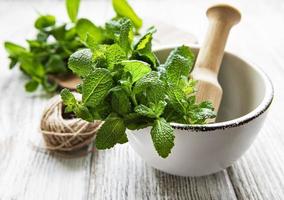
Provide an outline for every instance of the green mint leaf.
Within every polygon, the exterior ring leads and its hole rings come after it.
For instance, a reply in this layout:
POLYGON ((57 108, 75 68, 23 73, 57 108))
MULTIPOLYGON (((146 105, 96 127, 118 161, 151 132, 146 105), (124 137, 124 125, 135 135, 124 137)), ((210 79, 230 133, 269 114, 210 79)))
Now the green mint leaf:
POLYGON ((203 124, 205 123, 207 119, 212 119, 216 117, 216 112, 215 114, 213 106, 211 102, 205 101, 199 104, 195 104, 195 99, 194 97, 194 101, 191 102, 193 105, 190 106, 188 110, 188 114, 189 120, 191 124, 203 124))
POLYGON ((140 37, 134 45, 134 49, 139 51, 140 50, 145 50, 143 49, 151 50, 152 45, 151 42, 153 38, 153 34, 157 31, 155 27, 150 27, 146 32, 145 34, 140 37))
POLYGON ((111 148, 115 145, 119 143, 123 143, 127 142, 126 132, 125 134, 126 128, 123 119, 119 117, 110 115, 103 124, 99 130, 96 137, 95 144, 97 149, 106 149, 111 148))
POLYGON ((94 43, 97 44, 101 43, 104 39, 104 35, 103 30, 99 27, 98 27, 89 20, 84 18, 80 19, 79 19, 76 24, 76 29, 77 33, 81 39, 82 41, 86 41, 87 37, 87 33, 88 34, 91 36, 94 43))
POLYGON ((145 116, 151 118, 157 118, 156 113, 150 108, 142 104, 139 105, 135 107, 135 112, 143 116, 145 116))
POLYGON ((131 113, 124 116, 124 120, 127 128, 130 130, 136 130, 145 128, 152 125, 153 121, 154 120, 147 117, 141 115, 137 113, 131 113))
POLYGON ((159 76, 157 72, 153 71, 152 72, 144 76, 139 80, 137 82, 134 87, 133 92, 134 94, 138 94, 143 92, 146 96, 144 97, 146 98, 148 103, 151 103, 149 102, 156 104, 165 99, 166 92, 166 88, 164 83, 159 79, 159 76))
POLYGON ((132 81, 135 82, 137 81, 147 74, 151 72, 151 68, 150 68, 149 64, 146 63, 141 61, 133 60, 126 60, 119 63, 123 66, 123 70, 126 72, 129 72, 132 76, 132 81))
POLYGON ((16 58, 14 58, 10 56, 10 58, 9 69, 10 69, 14 68, 17 64, 18 63, 18 59, 16 58))
POLYGON ((168 104, 170 104, 174 110, 180 113, 181 114, 185 114, 187 109, 188 104, 186 95, 185 94, 179 87, 175 86, 168 86, 166 90, 168 99, 168 104))
POLYGON ((128 3, 127 0, 112 0, 113 6, 114 9, 118 16, 125 17, 129 18, 133 23, 136 29, 139 30, 142 26, 143 23, 141 18, 138 17, 138 16, 131 7, 128 3))
POLYGON ((108 63, 108 67, 111 71, 113 69, 114 65, 122 61, 127 59, 127 57, 125 53, 121 47, 117 44, 115 44, 108 46, 105 53, 106 57, 107 65, 108 63))
POLYGON ((194 62, 194 55, 189 48, 190 47, 183 46, 179 47, 178 47, 171 52, 164 66, 166 70, 165 72, 167 81, 173 84, 178 85, 179 85, 183 76, 187 77, 192 69, 194 62))
POLYGON ((165 101, 160 101, 156 104, 152 103, 148 104, 150 105, 150 107, 144 106, 146 105, 141 104, 135 107, 135 112, 143 116, 145 116, 151 118, 158 118, 162 115, 167 104, 165 101))
POLYGON ((111 99, 112 108, 115 112, 121 115, 124 115, 130 112, 131 106, 131 104, 127 94, 121 87, 112 92, 112 101, 111 99))
POLYGON ((85 77, 82 86, 82 101, 85 106, 94 107, 98 105, 106 96, 111 88, 113 84, 113 82, 111 74, 107 69, 97 68, 96 68, 85 77))
POLYGON ((41 31, 37 34, 36 39, 38 42, 46 42, 49 36, 49 34, 40 30, 41 31))
POLYGON ((55 92, 58 87, 58 84, 56 82, 49 80, 50 79, 46 76, 44 76, 42 81, 42 85, 45 90, 46 91, 50 93, 51 93, 55 92))
POLYGON ((63 89, 60 94, 61 96, 61 98, 68 111, 69 112, 73 111, 73 110, 77 103, 77 101, 73 94, 67 89, 63 89))
POLYGON ((84 77, 88 75, 89 73, 95 69, 95 65, 92 60, 92 53, 90 49, 82 49, 77 51, 71 55, 68 61, 68 66, 73 72, 79 76, 84 77))
POLYGON ((56 18, 54 16, 50 15, 42 15, 44 16, 40 16, 35 22, 35 24, 34 24, 37 29, 41 30, 48 27, 55 25, 56 21, 56 18))
POLYGON ((93 122, 94 120, 94 118, 92 114, 87 107, 81 104, 76 104, 76 105, 73 110, 73 111, 77 117, 82 118, 82 119, 87 121, 89 122, 93 122))
POLYGON ((155 120, 152 128, 151 131, 152 140, 154 144, 156 150, 161 157, 166 158, 171 152, 172 147, 173 149, 174 143, 174 138, 175 138, 173 129, 169 123, 163 118, 160 118, 155 120))
POLYGON ((27 53, 27 50, 23 47, 14 43, 10 42, 6 42, 5 41, 4 46, 6 50, 12 58, 13 57, 18 57, 25 53, 27 53))
POLYGON ((134 94, 136 94, 140 93, 144 91, 149 87, 151 87, 151 85, 156 85, 154 84, 160 81, 159 78, 159 74, 157 72, 153 71, 151 71, 151 72, 147 74, 137 81, 135 85, 133 90, 134 94))
POLYGON ((150 107, 156 115, 157 118, 161 116, 163 113, 167 104, 165 101, 159 101, 159 102, 155 104, 156 103, 150 103, 150 107))
POLYGON ((153 33, 157 32, 155 31, 157 30, 153 27, 149 28, 145 35, 141 36, 141 38, 135 43, 134 47, 134 51, 132 57, 132 58, 144 61, 150 64, 155 70, 159 63, 159 62, 157 58, 153 52, 152 51, 152 45, 153 33))
POLYGON ((25 84, 25 88, 27 92, 34 92, 38 87, 39 83, 36 81, 32 80, 30 81, 25 84))
POLYGON ((47 73, 56 74, 65 73, 67 72, 66 63, 65 63, 60 55, 51 55, 46 65, 46 71, 47 73))
POLYGON ((166 94, 166 89, 164 83, 162 81, 158 81, 154 83, 146 89, 146 96, 149 103, 153 103, 156 104, 160 102, 161 101, 165 100, 166 94))
POLYGON ((67 12, 69 17, 72 22, 76 22, 78 14, 80 4, 80 0, 67 0, 65 1, 66 5, 67 12))
POLYGON ((107 65, 106 54, 108 47, 108 45, 97 45, 95 48, 91 49, 93 54, 93 55, 92 59, 94 63, 95 63, 97 67, 101 68, 105 68, 109 67, 107 65))
POLYGON ((63 89, 60 94, 64 105, 66 106, 65 111, 66 112, 74 112, 76 116, 90 122, 94 121, 94 119, 92 115, 86 106, 83 105, 78 102, 73 94, 67 89, 63 89))
POLYGON ((65 41, 66 29, 66 24, 62 24, 64 25, 54 27, 49 31, 47 32, 51 35, 57 40, 60 41, 65 41))
POLYGON ((109 37, 113 38, 116 43, 120 45, 127 55, 132 50, 133 34, 133 27, 131 21, 127 18, 116 18, 106 23, 106 30, 109 36, 109 37))
POLYGON ((27 54, 23 54, 19 57, 19 61, 21 64, 20 66, 21 68, 24 72, 35 80, 39 82, 41 82, 45 74, 45 70, 42 64, 31 55, 27 54))

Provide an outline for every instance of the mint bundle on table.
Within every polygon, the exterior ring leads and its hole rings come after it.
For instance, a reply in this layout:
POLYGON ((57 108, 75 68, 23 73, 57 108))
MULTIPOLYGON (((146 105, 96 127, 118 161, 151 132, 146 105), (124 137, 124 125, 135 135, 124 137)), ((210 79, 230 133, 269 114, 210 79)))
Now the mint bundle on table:
MULTIPOLYGON (((57 90, 61 87, 72 85, 72 81, 70 84, 66 83, 66 79, 73 79, 77 82, 79 81, 71 75, 73 74, 67 66, 69 56, 77 50, 86 46, 86 42, 90 40, 97 44, 110 44, 114 42, 113 35, 108 34, 104 27, 97 26, 88 19, 84 18, 78 18, 78 14, 80 5, 80 0, 66 0, 66 8, 70 21, 62 24, 56 22, 56 17, 48 14, 39 16, 34 25, 37 31, 36 37, 32 39, 27 39, 28 47, 24 47, 8 41, 4 44, 5 48, 9 55, 11 69, 18 65, 21 70, 29 79, 25 86, 27 92, 34 92, 40 84, 44 90, 49 93, 57 90)), ((117 15, 115 18, 128 17, 132 22, 136 28, 137 32, 142 25, 142 21, 135 13, 125 0, 113 0, 113 7, 117 15)))

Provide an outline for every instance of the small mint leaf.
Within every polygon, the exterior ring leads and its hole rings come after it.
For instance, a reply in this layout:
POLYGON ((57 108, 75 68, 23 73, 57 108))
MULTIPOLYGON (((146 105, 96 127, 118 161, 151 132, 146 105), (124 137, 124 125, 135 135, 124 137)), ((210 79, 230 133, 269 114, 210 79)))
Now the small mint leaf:
POLYGON ((159 155, 164 158, 168 157, 168 156, 171 152, 172 147, 173 149, 174 144, 174 140, 175 136, 174 135, 174 131, 170 124, 163 118, 158 118, 160 119, 156 119, 151 130, 152 141, 153 141, 155 148, 159 155))
POLYGON ((97 149, 107 149, 111 148, 118 143, 123 143, 127 142, 127 139, 125 131, 126 131, 126 127, 125 127, 123 119, 116 116, 109 116, 103 124, 99 130, 96 137, 95 144, 97 149))
POLYGON ((131 7, 128 3, 127 0, 112 0, 113 7, 118 16, 125 17, 129 18, 133 23, 137 30, 139 30, 142 26, 143 23, 141 18, 138 17, 138 16, 131 7))
POLYGON ((133 60, 125 60, 127 61, 123 61, 119 63, 125 67, 123 68, 125 72, 129 72, 132 76, 132 81, 135 82, 139 80, 141 78, 147 74, 151 72, 151 68, 150 68, 149 64, 146 63, 141 61, 133 60))
POLYGON ((42 15, 44 16, 40 16, 35 22, 35 27, 40 30, 44 29, 45 28, 55 25, 56 21, 56 18, 54 16, 50 15, 42 15))
POLYGON ((80 0, 67 0, 65 1, 66 3, 66 7, 68 15, 71 21, 74 22, 77 20, 77 17, 79 9, 80 4, 80 0))
POLYGON ((39 83, 36 81, 32 80, 30 81, 25 84, 25 88, 27 92, 34 92, 38 87, 39 83))
POLYGON ((163 65, 166 71, 165 72, 166 78, 168 82, 175 85, 179 85, 182 80, 182 77, 187 77, 192 69, 194 62, 195 57, 194 55, 189 48, 190 47, 183 46, 179 47, 178 47, 171 52, 165 64, 163 65))
POLYGON ((97 68, 93 70, 95 71, 90 72, 85 78, 82 85, 82 101, 85 106, 94 107, 101 103, 101 102, 106 96, 111 88, 113 84, 113 82, 111 74, 107 69, 97 68))
POLYGON ((91 37, 92 35, 93 42, 96 44, 100 44, 104 39, 104 34, 102 28, 98 27, 89 20, 84 18, 82 18, 78 20, 76 24, 76 29, 77 33, 81 39, 81 40, 85 42, 87 38, 87 34, 89 34, 91 37))
POLYGON ((87 76, 90 72, 94 70, 95 66, 95 65, 92 60, 92 52, 88 49, 82 49, 77 51, 71 55, 68 61, 68 66, 73 72, 79 76, 83 77, 87 76))

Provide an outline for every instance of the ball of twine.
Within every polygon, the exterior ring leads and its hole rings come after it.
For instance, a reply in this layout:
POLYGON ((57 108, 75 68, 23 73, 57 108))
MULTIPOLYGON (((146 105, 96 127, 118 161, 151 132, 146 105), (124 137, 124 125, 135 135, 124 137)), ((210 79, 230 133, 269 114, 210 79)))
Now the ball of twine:
MULTIPOLYGON (((64 107, 63 103, 59 95, 51 99, 49 104, 44 111, 42 117, 40 127, 45 143, 47 149, 52 151, 67 152, 78 150, 83 148, 90 144, 93 140, 102 122, 100 121, 88 122, 78 118, 73 118, 67 119, 63 117, 64 107)), ((78 94, 75 94, 76 98, 79 98, 78 94)))

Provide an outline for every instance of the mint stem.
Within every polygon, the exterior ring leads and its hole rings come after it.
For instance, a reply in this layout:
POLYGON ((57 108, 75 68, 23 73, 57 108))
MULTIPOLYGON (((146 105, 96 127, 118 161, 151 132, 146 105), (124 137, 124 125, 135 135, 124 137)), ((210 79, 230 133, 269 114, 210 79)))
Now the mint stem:
POLYGON ((136 98, 134 93, 133 95, 132 93, 131 98, 135 106, 139 106, 138 105, 136 98))

